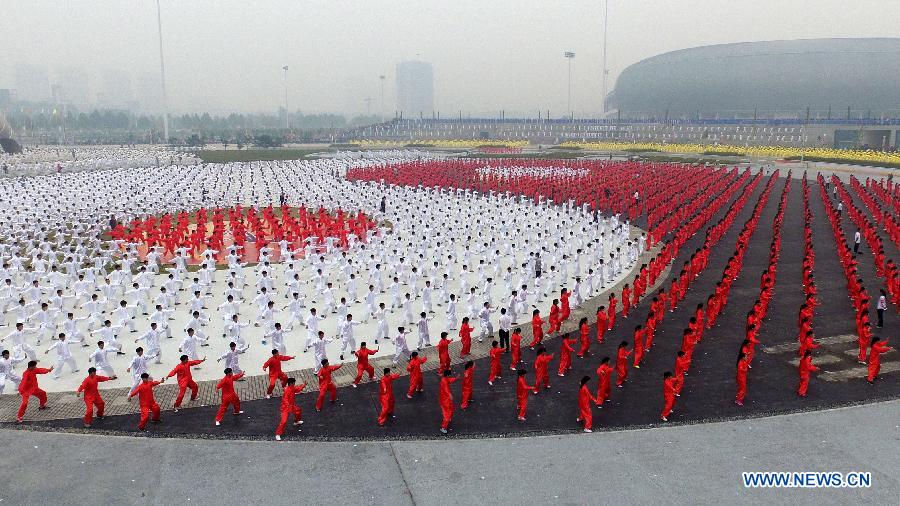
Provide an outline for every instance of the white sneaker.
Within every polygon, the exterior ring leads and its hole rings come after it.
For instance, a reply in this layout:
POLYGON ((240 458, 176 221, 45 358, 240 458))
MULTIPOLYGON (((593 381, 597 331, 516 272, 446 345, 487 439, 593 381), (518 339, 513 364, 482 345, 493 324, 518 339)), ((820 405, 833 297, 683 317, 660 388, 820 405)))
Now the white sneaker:
POLYGON ((219 421, 215 421, 215 425, 218 426, 222 425, 221 424, 219 421))
POLYGON ((275 435, 275 440, 277 441, 281 441, 282 439, 280 435, 275 435))

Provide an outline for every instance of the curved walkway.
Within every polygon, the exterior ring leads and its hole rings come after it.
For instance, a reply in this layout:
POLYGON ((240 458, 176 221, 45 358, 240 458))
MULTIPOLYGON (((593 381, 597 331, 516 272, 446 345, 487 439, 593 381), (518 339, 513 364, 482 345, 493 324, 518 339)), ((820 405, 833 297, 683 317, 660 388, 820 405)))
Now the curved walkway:
POLYGON ((0 444, 8 457, 0 460, 0 476, 5 477, 0 501, 16 504, 175 504, 307 503, 328 501, 342 504, 551 503, 608 504, 632 503, 753 504, 771 500, 795 504, 895 504, 900 496, 900 445, 898 441, 899 400, 846 408, 716 423, 578 435, 476 440, 312 443, 157 439, 0 430, 0 444), (749 489, 742 486, 742 471, 871 471, 872 486, 864 489, 749 489))

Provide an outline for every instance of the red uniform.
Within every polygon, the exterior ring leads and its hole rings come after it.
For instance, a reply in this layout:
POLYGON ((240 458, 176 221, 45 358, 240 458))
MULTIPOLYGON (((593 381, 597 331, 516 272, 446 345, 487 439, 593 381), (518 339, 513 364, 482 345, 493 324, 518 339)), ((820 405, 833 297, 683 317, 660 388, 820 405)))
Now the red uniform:
POLYGON ((174 404, 174 408, 180 407, 187 389, 191 389, 191 401, 196 400, 198 392, 198 386, 192 377, 191 368, 203 362, 200 360, 189 360, 179 364, 169 373, 167 377, 172 377, 177 375, 177 379, 179 387, 179 392, 174 404))
POLYGON ((614 325, 615 321, 616 308, 618 300, 613 296, 615 295, 611 295, 607 309, 607 330, 611 330, 614 325))
POLYGON ((736 401, 739 405, 743 405, 743 401, 746 395, 747 381, 747 376, 749 365, 749 361, 745 358, 739 361, 737 365, 736 380, 737 384, 736 401))
POLYGON ((798 396, 806 397, 811 373, 819 370, 819 368, 812 364, 812 356, 805 356, 799 361, 798 370, 800 378, 800 381, 798 389, 798 396))
POLYGON ((534 391, 536 394, 541 385, 542 386, 549 390, 549 364, 555 355, 545 353, 538 356, 535 360, 536 377, 534 391))
POLYGON ((489 382, 492 383, 496 379, 501 377, 502 375, 501 357, 505 350, 502 348, 497 347, 490 350, 490 365, 489 382))
POLYGON ((215 422, 221 422, 229 406, 233 407, 233 412, 236 416, 241 411, 240 400, 235 391, 234 386, 234 381, 238 380, 244 376, 243 372, 233 375, 226 375, 217 383, 216 388, 221 391, 221 404, 215 416, 215 422))
POLYGON ((473 390, 474 370, 474 365, 464 370, 462 381, 462 391, 461 408, 466 409, 471 401, 473 390))
POLYGON ((89 426, 92 422, 94 407, 96 407, 98 417, 103 417, 105 408, 105 404, 99 393, 98 386, 99 382, 110 381, 109 377, 99 375, 87 376, 82 382, 76 392, 84 392, 84 401, 86 406, 86 410, 84 418, 84 424, 89 426))
POLYGON ((549 314, 549 324, 547 334, 552 334, 560 330, 561 325, 560 316, 560 312, 559 308, 555 303, 551 307, 549 314))
POLYGON ((411 358, 407 366, 407 370, 409 373, 410 382, 407 395, 410 399, 413 393, 418 391, 419 392, 423 391, 423 382, 421 369, 421 365, 427 361, 427 357, 419 356, 420 357, 411 358))
POLYGON ((278 355, 273 355, 263 364, 263 370, 268 370, 269 379, 269 383, 267 391, 267 395, 271 396, 275 387, 276 381, 280 381, 283 388, 284 387, 288 379, 286 374, 282 372, 282 362, 294 359, 294 356, 278 355))
POLYGON ((42 409, 46 404, 47 400, 46 392, 39 388, 37 375, 49 373, 51 369, 34 367, 34 369, 27 369, 23 371, 21 380, 18 387, 18 390, 22 399, 17 415, 17 420, 21 421, 27 408, 30 396, 34 396, 38 398, 40 403, 39 405, 42 409))
POLYGON ((623 347, 618 349, 616 361, 616 369, 617 377, 616 384, 621 387, 622 384, 626 381, 628 372, 628 358, 633 352, 623 347))
POLYGON ((667 418, 672 411, 675 403, 677 379, 674 375, 665 379, 663 387, 664 401, 665 405, 661 414, 661 418, 667 418))
POLYGON ((571 294, 568 291, 560 294, 560 309, 559 318, 560 322, 566 321, 569 317, 571 313, 570 305, 569 300, 571 294))
POLYGON ((511 337, 510 343, 511 355, 511 361, 510 370, 516 370, 517 366, 521 361, 521 345, 522 335, 519 333, 514 331, 511 337))
POLYGON ((394 410, 394 402, 393 381, 399 378, 399 373, 391 373, 382 377, 380 382, 379 397, 381 406, 381 410, 377 421, 378 425, 384 425, 388 417, 392 415, 394 410))
MULTIPOLYGON (((472 335, 474 328, 468 325, 468 323, 462 323, 459 332, 462 345, 460 353, 460 359, 470 354, 472 335)), ((444 362, 441 358, 441 371, 449 367, 449 353, 448 351, 447 367, 443 366, 444 362)), ((438 345, 440 347, 440 341, 438 345)))
POLYGON ((316 402, 315 408, 318 412, 322 409, 326 393, 330 394, 330 402, 336 402, 337 392, 336 387, 331 378, 333 372, 341 368, 342 364, 338 365, 328 365, 321 367, 317 374, 319 386, 319 393, 316 402))
POLYGON ((597 394, 596 397, 598 406, 601 406, 610 395, 612 367, 608 364, 601 364, 596 371, 598 378, 597 394))
POLYGON ((634 353, 634 367, 639 368, 645 351, 645 344, 644 342, 645 332, 643 328, 639 330, 635 330, 633 337, 634 347, 633 349, 634 353))
POLYGON ((129 394, 129 398, 138 396, 140 405, 140 419, 138 427, 139 431, 144 429, 152 413, 152 421, 160 421, 160 408, 155 400, 153 392, 153 388, 162 383, 161 381, 143 381, 129 394))
POLYGON ((592 396, 586 383, 581 386, 579 391, 578 398, 579 414, 578 421, 584 421, 584 429, 588 430, 592 430, 592 409, 591 402, 595 404, 598 402, 596 398, 592 396))
POLYGON ((607 331, 608 323, 608 318, 606 313, 602 311, 598 310, 596 314, 596 329, 597 327, 596 336, 597 342, 602 344, 605 332, 607 331))
POLYGON ((439 358, 439 367, 438 374, 442 374, 443 371, 451 367, 451 360, 449 352, 449 347, 450 339, 440 339, 437 345, 437 347, 439 358))
POLYGON ((302 417, 302 411, 300 407, 296 405, 296 395, 300 394, 305 387, 305 383, 298 385, 287 385, 284 387, 280 409, 280 420, 275 432, 276 435, 281 436, 291 415, 293 415, 295 422, 300 422, 302 417))
POLYGON ((439 394, 439 402, 442 415, 441 428, 446 430, 452 419, 454 409, 453 402, 452 391, 450 385, 459 378, 446 376, 441 378, 439 394))
POLYGON ((577 355, 580 357, 582 357, 589 353, 590 344, 589 333, 589 326, 585 323, 580 326, 579 330, 579 334, 580 348, 577 355))
POLYGON ((532 323, 533 339, 529 345, 530 348, 534 348, 538 344, 542 342, 543 336, 543 328, 542 330, 543 321, 539 315, 534 315, 532 319, 532 323))
POLYGON ((562 341, 560 352, 560 360, 558 372, 558 376, 564 376, 567 371, 571 369, 571 356, 574 351, 571 340, 567 336, 562 341))
POLYGON ((688 370, 689 364, 689 357, 686 356, 688 355, 684 355, 676 358, 675 368, 676 388, 676 394, 680 394, 683 387, 684 381, 684 376, 688 370))
POLYGON ((374 376, 374 367, 369 364, 369 356, 373 355, 379 351, 377 348, 373 350, 366 348, 361 348, 354 353, 357 357, 357 374, 354 380, 353 384, 359 384, 362 378, 364 373, 368 373, 369 379, 372 380, 374 376))
POLYGON ((518 377, 516 390, 518 413, 518 418, 524 419, 526 413, 529 393, 536 390, 536 385, 528 385, 524 375, 518 377))
POLYGON ((892 349, 884 341, 880 341, 872 345, 868 360, 868 370, 867 381, 872 382, 876 378, 880 371, 880 355, 892 349))

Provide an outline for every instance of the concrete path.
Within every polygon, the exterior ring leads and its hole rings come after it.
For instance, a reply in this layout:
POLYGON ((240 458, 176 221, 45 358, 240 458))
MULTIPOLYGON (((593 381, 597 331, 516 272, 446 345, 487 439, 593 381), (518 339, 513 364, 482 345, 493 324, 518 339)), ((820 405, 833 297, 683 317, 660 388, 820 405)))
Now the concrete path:
POLYGON ((0 460, 0 501, 9 504, 289 504, 329 501, 338 504, 435 504, 460 503, 497 504, 527 503, 632 504, 666 503, 717 504, 758 504, 763 501, 797 504, 896 504, 900 493, 900 400, 847 408, 728 422, 627 431, 542 437, 474 440, 317 443, 152 439, 8 430, 0 430, 0 442, 7 458, 0 460), (744 489, 741 477, 742 471, 871 471, 872 487, 864 489, 744 489))

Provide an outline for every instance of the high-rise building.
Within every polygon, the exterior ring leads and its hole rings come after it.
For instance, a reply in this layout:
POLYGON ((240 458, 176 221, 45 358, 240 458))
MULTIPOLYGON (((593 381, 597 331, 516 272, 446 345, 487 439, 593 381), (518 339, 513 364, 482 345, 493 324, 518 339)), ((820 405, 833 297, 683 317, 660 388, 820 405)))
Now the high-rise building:
POLYGON ((413 60, 399 63, 396 68, 397 108, 404 117, 418 117, 432 114, 434 101, 433 84, 433 69, 430 63, 413 60))

